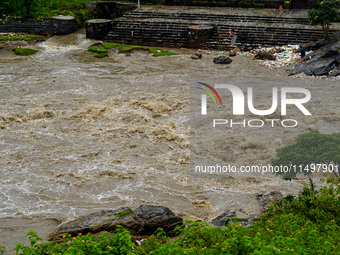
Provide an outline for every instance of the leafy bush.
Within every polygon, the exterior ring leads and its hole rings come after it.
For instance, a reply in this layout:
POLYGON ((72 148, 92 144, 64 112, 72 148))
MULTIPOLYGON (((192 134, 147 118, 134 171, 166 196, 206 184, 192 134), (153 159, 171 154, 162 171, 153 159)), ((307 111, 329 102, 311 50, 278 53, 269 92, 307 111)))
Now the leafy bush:
POLYGON ((104 232, 98 237, 96 237, 91 234, 83 235, 79 235, 76 237, 72 237, 68 234, 64 234, 62 242, 54 244, 49 242, 44 244, 42 244, 38 241, 42 240, 37 236, 35 232, 31 231, 27 234, 29 238, 31 246, 29 247, 22 244, 18 244, 15 250, 17 254, 66 254, 70 255, 73 254, 85 254, 98 255, 102 254, 123 255, 131 255, 135 254, 133 251, 134 245, 131 239, 130 234, 125 228, 124 230, 121 226, 117 226, 117 233, 113 236, 106 232, 104 232))
POLYGON ((2 0, 0 3, 0 19, 4 15, 10 16, 14 16, 26 19, 34 18, 38 19, 43 18, 59 15, 70 15, 75 16, 77 21, 78 25, 82 25, 85 21, 91 18, 88 11, 83 9, 83 4, 89 0, 71 0, 67 1, 63 0, 2 0))
POLYGON ((329 39, 329 32, 331 23, 334 22, 338 21, 340 16, 339 13, 338 9, 340 8, 340 4, 339 0, 322 0, 324 1, 319 1, 315 8, 311 9, 308 13, 308 17, 312 25, 321 25, 323 29, 325 39, 329 39))
POLYGON ((4 254, 5 251, 5 247, 1 245, 0 246, 0 255, 4 254))

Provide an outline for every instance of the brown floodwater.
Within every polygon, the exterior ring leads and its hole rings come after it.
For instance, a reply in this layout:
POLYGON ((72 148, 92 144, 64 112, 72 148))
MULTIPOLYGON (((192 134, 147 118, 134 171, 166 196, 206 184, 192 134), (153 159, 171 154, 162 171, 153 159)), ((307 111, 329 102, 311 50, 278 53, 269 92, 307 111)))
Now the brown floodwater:
POLYGON ((202 51, 203 59, 193 60, 189 57, 197 51, 185 49, 172 49, 177 55, 157 58, 142 52, 133 53, 129 56, 115 52, 109 52, 109 58, 97 59, 85 49, 96 41, 86 39, 82 31, 71 35, 54 37, 36 46, 40 49, 39 53, 30 57, 16 56, 10 52, 0 54, 0 243, 12 250, 14 243, 24 242, 25 235, 30 230, 34 230, 44 237, 59 223, 78 216, 105 209, 112 209, 124 206, 135 208, 142 204, 164 205, 185 218, 209 220, 226 210, 242 208, 244 214, 257 214, 261 208, 254 198, 257 193, 279 190, 284 194, 292 193, 296 194, 301 187, 301 179, 288 182, 272 175, 256 176, 223 176, 204 178, 192 176, 189 169, 190 99, 189 86, 192 79, 226 78, 243 79, 266 91, 274 83, 289 83, 298 86, 307 86, 314 98, 309 105, 314 117, 303 119, 300 127, 290 131, 272 129, 259 135, 246 131, 230 134, 234 139, 226 149, 231 157, 227 159, 236 164, 268 163, 278 147, 291 143, 298 134, 317 128, 326 133, 339 132, 339 81, 296 78, 286 78, 282 70, 270 70, 254 62, 250 57, 236 56, 228 67, 214 64, 212 60, 222 52, 202 51), (244 144, 256 142, 264 144, 257 148, 248 150, 244 144))

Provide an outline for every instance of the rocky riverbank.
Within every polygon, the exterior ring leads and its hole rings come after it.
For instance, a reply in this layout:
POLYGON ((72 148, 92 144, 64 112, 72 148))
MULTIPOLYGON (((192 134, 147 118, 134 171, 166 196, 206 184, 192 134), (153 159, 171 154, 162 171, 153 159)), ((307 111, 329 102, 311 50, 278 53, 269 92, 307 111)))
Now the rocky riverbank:
POLYGON ((302 44, 302 45, 306 50, 306 61, 302 62, 300 52, 299 45, 280 46, 272 47, 261 47, 247 51, 236 51, 235 53, 239 55, 252 57, 257 63, 270 69, 277 69, 290 66, 289 69, 286 69, 287 75, 295 77, 306 77, 314 79, 318 78, 325 79, 340 79, 340 33, 334 33, 328 41, 321 39, 318 41, 302 44))
MULTIPOLYGON (((78 217, 77 219, 63 223, 57 227, 54 232, 50 234, 50 241, 56 241, 61 240, 63 236, 67 233, 73 236, 83 235, 88 233, 95 234, 103 232, 115 232, 117 225, 123 226, 125 228, 134 236, 139 238, 145 236, 149 236, 156 233, 158 228, 162 228, 168 236, 175 236, 174 228, 183 225, 183 218, 177 215, 168 208, 163 206, 147 205, 142 205, 134 210, 128 207, 123 207, 112 210, 105 210, 78 217)), ((258 201, 261 208, 261 214, 247 214, 245 210, 241 208, 234 210, 226 209, 226 211, 212 220, 211 223, 214 226, 226 226, 232 223, 236 223, 249 228, 253 222, 251 222, 262 214, 267 212, 270 205, 276 202, 281 201, 282 197, 281 193, 277 191, 266 193, 259 193, 254 197, 258 201)))
POLYGON ((305 48, 313 49, 313 51, 306 55, 306 61, 303 62, 296 65, 289 71, 289 75, 294 75, 298 74, 303 73, 307 75, 312 75, 316 76, 323 75, 336 76, 340 75, 340 32, 339 32, 332 35, 328 41, 322 40, 317 41, 319 42, 314 42, 304 45, 305 48))

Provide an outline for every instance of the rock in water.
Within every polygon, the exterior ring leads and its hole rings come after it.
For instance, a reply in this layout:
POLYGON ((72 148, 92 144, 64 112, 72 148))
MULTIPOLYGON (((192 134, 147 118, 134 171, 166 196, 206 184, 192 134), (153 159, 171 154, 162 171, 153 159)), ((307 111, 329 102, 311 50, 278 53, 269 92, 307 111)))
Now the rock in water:
POLYGON ((334 68, 336 69, 334 69, 329 72, 329 76, 336 76, 340 75, 340 69, 334 68))
POLYGON ((122 207, 116 210, 105 210, 84 216, 79 217, 75 220, 64 223, 57 228, 57 233, 71 233, 69 234, 78 233, 84 233, 88 232, 92 233, 99 232, 103 229, 106 228, 109 224, 118 220, 123 219, 127 216, 132 214, 134 212, 130 208, 126 207, 122 207))
POLYGON ((270 53, 265 51, 262 51, 260 52, 256 55, 254 57, 255 60, 276 60, 276 56, 270 53))
POLYGON ((236 53, 232 50, 230 51, 229 52, 229 57, 231 57, 236 56, 236 53))
POLYGON ((300 63, 295 66, 289 71, 289 75, 293 75, 301 73, 308 75, 327 75, 340 64, 340 33, 335 33, 331 38, 327 45, 322 46, 322 47, 306 56, 307 61, 300 63))
POLYGON ((174 228, 183 224, 183 220, 181 217, 177 216, 169 209, 162 206, 142 205, 133 211, 127 207, 123 207, 116 210, 107 210, 94 213, 86 216, 82 216, 75 220, 64 223, 57 228, 50 240, 58 240, 63 234, 68 233, 74 237, 80 233, 84 234, 91 233, 98 233, 103 231, 114 232, 118 224, 129 230, 132 235, 150 235, 155 233, 158 228, 162 228, 170 236, 174 236, 174 228))
POLYGON ((90 19, 92 20, 88 20, 85 22, 86 32, 86 37, 88 38, 100 40, 108 34, 112 27, 112 20, 106 19, 90 19))
POLYGON ((132 230, 132 233, 143 235, 150 235, 156 232, 157 229, 161 227, 169 236, 174 236, 174 228, 183 224, 183 220, 181 217, 177 216, 168 208, 162 206, 142 205, 136 209, 131 216, 132 220, 136 222, 131 228, 126 227, 132 230), (137 225, 137 229, 132 227, 137 225))
POLYGON ((227 211, 218 216, 214 219, 212 220, 211 224, 215 226, 225 226, 231 223, 231 218, 235 218, 236 216, 236 212, 228 210, 227 211))
POLYGON ((202 54, 196 53, 190 57, 192 58, 190 59, 201 59, 202 58, 202 54))
POLYGON ((241 52, 241 49, 237 47, 233 49, 233 52, 237 53, 241 52))
POLYGON ((212 220, 211 224, 214 226, 222 227, 223 226, 227 226, 227 225, 232 223, 235 224, 242 224, 240 225, 249 228, 252 224, 252 219, 253 219, 259 216, 255 215, 253 215, 249 216, 244 214, 243 215, 247 217, 238 218, 235 216, 238 216, 242 210, 243 209, 239 209, 237 214, 235 211, 233 211, 227 210, 223 213, 214 219, 212 220))
POLYGON ((222 56, 217 56, 219 57, 214 58, 213 62, 216 64, 228 64, 232 63, 232 59, 228 58, 230 57, 222 56))

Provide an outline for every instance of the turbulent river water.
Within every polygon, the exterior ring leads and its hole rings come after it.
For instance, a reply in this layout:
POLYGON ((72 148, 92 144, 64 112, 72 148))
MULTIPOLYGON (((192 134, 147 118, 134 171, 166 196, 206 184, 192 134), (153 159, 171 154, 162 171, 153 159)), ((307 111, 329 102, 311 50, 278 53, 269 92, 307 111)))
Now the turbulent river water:
POLYGON ((221 53, 204 51, 202 61, 189 59, 194 50, 178 49, 171 50, 179 55, 157 58, 142 52, 133 53, 129 56, 111 51, 109 58, 97 59, 85 49, 95 42, 87 39, 79 32, 68 36, 54 37, 39 45, 39 53, 30 57, 20 57, 9 53, 1 55, 0 64, 0 243, 11 247, 15 243, 21 242, 28 230, 34 229, 44 235, 60 222, 103 209, 113 209, 123 206, 135 208, 141 204, 164 205, 185 218, 210 220, 227 209, 242 208, 245 214, 259 213, 259 203, 253 198, 257 193, 278 190, 285 194, 296 193, 301 187, 301 181, 286 182, 275 176, 249 176, 212 178, 198 178, 191 176, 189 171, 190 153, 189 149, 190 119, 189 85, 192 78, 241 78, 251 80, 264 89, 274 80, 282 83, 286 82, 307 85, 312 92, 318 94, 311 103, 310 107, 319 114, 305 121, 303 127, 290 131, 282 131, 278 136, 273 129, 257 138, 265 145, 252 149, 244 145, 255 139, 244 133, 236 134, 228 152, 238 165, 244 162, 267 163, 275 154, 275 149, 293 141, 297 134, 316 128, 328 133, 337 131, 339 122, 339 82, 319 80, 283 78, 281 72, 266 69, 245 56, 236 56, 230 67, 213 64, 212 59, 221 53))

